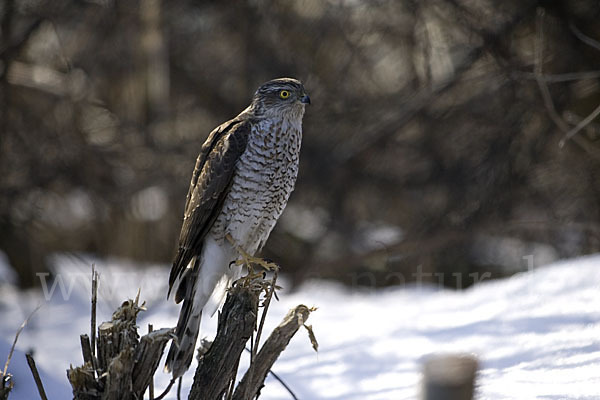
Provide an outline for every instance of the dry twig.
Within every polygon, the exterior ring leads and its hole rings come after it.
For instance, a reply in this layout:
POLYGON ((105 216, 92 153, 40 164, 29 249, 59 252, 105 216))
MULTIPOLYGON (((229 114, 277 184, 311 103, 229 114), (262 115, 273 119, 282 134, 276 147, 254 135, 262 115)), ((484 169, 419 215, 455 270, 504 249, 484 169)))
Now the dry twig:
POLYGON ((91 346, 92 356, 95 357, 96 355, 96 315, 97 297, 98 279, 99 277, 94 264, 92 264, 92 286, 91 309, 91 330, 90 334, 91 340, 91 346))
MULTIPOLYGON (((265 298, 263 302, 263 310, 255 339, 251 343, 251 362, 248 370, 245 374, 249 377, 247 379, 251 381, 254 373, 256 362, 256 358, 257 350, 259 347, 260 340, 266 317, 270 303, 275 291, 276 287, 276 281, 278 276, 278 272, 279 271, 275 270, 270 285, 266 291, 265 298)), ((248 393, 244 393, 244 397, 247 399, 248 393)), ((248 385, 245 389, 249 389, 248 385)))
MULTIPOLYGON (((154 381, 153 376, 150 381, 149 388, 148 387, 149 395, 149 400, 154 400, 154 381)), ((152 324, 148 324, 148 333, 154 332, 153 331, 153 326, 152 324)))
POLYGON ((546 82, 543 78, 542 72, 543 68, 543 57, 544 35, 543 26, 545 11, 540 8, 537 12, 535 49, 534 53, 535 57, 535 61, 534 72, 536 80, 542 96, 545 107, 550 117, 554 122, 563 132, 569 132, 569 127, 560 116, 557 111, 546 82))
POLYGON ((12 375, 8 373, 8 367, 9 365, 20 334, 27 324, 33 315, 41 307, 41 303, 32 311, 21 325, 17 331, 12 345, 7 358, 3 371, 0 371, 0 400, 6 400, 13 386, 12 375))
POLYGON ((34 378, 40 397, 43 400, 48 400, 38 371, 34 360, 31 354, 27 353, 26 356, 27 362, 34 378))
POLYGON ((41 308, 42 304, 40 304, 32 311, 21 325, 17 331, 6 362, 2 374, 2 376, 7 376, 7 370, 11 360, 14 350, 20 334, 25 327, 28 323, 30 319, 34 314, 36 312, 41 308))
POLYGON ((560 148, 565 146, 567 140, 573 138, 576 144, 593 157, 600 160, 600 153, 595 149, 591 148, 582 138, 574 137, 577 133, 597 117, 600 113, 600 105, 575 127, 571 129, 569 126, 558 113, 547 85, 548 80, 544 78, 542 73, 543 67, 543 56, 544 36, 543 25, 545 13, 544 9, 539 8, 537 13, 536 30, 534 75, 542 96, 545 107, 551 119, 564 134, 559 143, 560 148))
POLYGON ((570 21, 569 26, 569 27, 576 37, 584 43, 593 48, 600 51, 600 42, 599 42, 592 38, 584 34, 573 22, 574 21, 570 21))
POLYGON ((598 105, 588 116, 581 121, 572 129, 568 131, 559 143, 559 146, 563 147, 567 141, 588 125, 597 117, 600 115, 600 105, 598 105))

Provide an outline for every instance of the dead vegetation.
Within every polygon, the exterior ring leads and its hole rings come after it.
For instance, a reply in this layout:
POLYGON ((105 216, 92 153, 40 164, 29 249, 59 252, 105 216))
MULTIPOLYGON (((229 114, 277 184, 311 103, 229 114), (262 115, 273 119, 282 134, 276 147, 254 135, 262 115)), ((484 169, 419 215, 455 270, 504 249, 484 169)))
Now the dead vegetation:
MULTIPOLYGON (((188 398, 192 400, 209 399, 249 399, 258 396, 268 373, 276 360, 300 327, 306 326, 310 333, 311 342, 316 351, 317 345, 312 329, 304 324, 313 310, 301 304, 291 310, 260 347, 260 337, 270 302, 276 287, 276 272, 272 279, 266 281, 260 276, 239 280, 229 291, 224 305, 219 315, 218 330, 214 341, 201 352, 192 387, 188 398), (239 360, 249 341, 251 351, 251 365, 236 387, 239 360)), ((175 382, 171 383, 160 396, 154 398, 153 377, 157 370, 167 342, 175 337, 173 327, 154 330, 140 337, 136 321, 139 313, 145 310, 144 303, 140 304, 139 293, 136 299, 126 301, 114 312, 110 321, 104 322, 98 326, 96 343, 86 334, 81 335, 80 340, 84 364, 66 371, 76 400, 129 400, 142 399, 147 391, 151 394, 149 399, 159 399, 168 393, 175 382)), ((97 276, 94 271, 93 290, 92 299, 96 298, 97 276)), ((92 309, 92 320, 95 320, 95 305, 92 309)))

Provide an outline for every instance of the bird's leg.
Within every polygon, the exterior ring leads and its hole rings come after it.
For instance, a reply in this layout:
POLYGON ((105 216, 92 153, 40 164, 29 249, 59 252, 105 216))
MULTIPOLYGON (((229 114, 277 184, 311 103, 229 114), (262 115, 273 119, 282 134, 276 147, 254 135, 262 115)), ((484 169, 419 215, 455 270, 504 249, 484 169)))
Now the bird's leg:
MULTIPOLYGON (((245 264, 249 271, 249 275, 255 275, 253 265, 257 265, 263 268, 268 271, 274 271, 279 270, 279 266, 272 262, 263 258, 259 257, 252 256, 249 254, 242 248, 236 244, 233 238, 230 234, 226 234, 225 238, 229 241, 239 254, 241 258, 234 263, 237 265, 241 265, 245 264)), ((260 276, 263 274, 256 274, 256 276, 260 276)))

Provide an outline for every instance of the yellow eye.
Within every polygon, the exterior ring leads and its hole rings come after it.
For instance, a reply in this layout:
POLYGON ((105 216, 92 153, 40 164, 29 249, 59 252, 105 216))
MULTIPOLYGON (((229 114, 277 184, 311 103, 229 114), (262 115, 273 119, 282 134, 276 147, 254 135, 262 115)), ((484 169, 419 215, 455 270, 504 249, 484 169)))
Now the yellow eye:
POLYGON ((280 98, 285 99, 286 99, 290 96, 290 92, 286 90, 281 90, 279 94, 280 98))

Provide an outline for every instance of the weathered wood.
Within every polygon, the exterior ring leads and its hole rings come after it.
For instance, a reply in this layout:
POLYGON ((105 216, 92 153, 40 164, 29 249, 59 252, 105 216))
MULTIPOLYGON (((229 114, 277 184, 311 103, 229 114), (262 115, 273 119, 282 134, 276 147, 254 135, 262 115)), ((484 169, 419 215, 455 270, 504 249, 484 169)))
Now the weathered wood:
MULTIPOLYGON (((150 400, 154 400, 155 397, 154 392, 154 380, 151 376, 149 386, 148 385, 149 398, 150 400)), ((148 324, 148 333, 150 333, 154 331, 153 325, 152 324, 148 324)))
POLYGON ((112 320, 108 322, 103 322, 98 328, 98 353, 99 369, 106 370, 112 359, 118 355, 124 349, 134 348, 137 344, 139 339, 136 323, 138 313, 144 309, 144 305, 138 305, 138 300, 129 300, 125 302, 113 313, 112 320))
MULTIPOLYGON (((41 303, 32 311, 18 329, 16 333, 5 364, 3 370, 0 370, 0 400, 3 400, 7 399, 10 392, 13 387, 14 383, 12 379, 12 375, 8 372, 8 368, 10 363, 20 334, 23 330, 32 316, 42 305, 41 303)), ((37 378, 39 380, 39 374, 37 378)), ((37 371, 34 366, 35 371, 37 371)), ((29 356, 28 361, 29 363, 29 356)), ((34 377, 35 379, 35 372, 34 377)))
POLYGON ((74 400, 127 400, 142 399, 157 368, 167 342, 172 338, 174 330, 166 328, 149 333, 140 339, 137 330, 136 322, 138 313, 144 309, 143 304, 139 305, 137 299, 124 302, 113 314, 111 320, 99 325, 96 346, 97 361, 93 354, 87 335, 80 335, 84 365, 76 368, 71 367, 67 372, 68 377, 73 389, 74 400))
MULTIPOLYGON (((73 389, 74 400, 141 400, 151 383, 167 343, 174 335, 174 329, 163 329, 152 331, 140 338, 137 332, 136 319, 143 306, 138 304, 139 297, 134 300, 129 300, 113 313, 112 319, 101 324, 97 327, 96 345, 94 350, 87 335, 81 335, 80 340, 84 362, 82 366, 68 369, 67 374, 73 389)), ((189 400, 212 399, 222 399, 225 393, 232 394, 240 358, 246 344, 256 329, 260 295, 264 292, 267 299, 272 295, 275 287, 274 280, 270 282, 258 277, 249 277, 230 289, 223 309, 219 316, 217 335, 209 348, 201 355, 189 396, 189 400)), ((265 342, 261 350, 253 358, 251 371, 243 380, 243 387, 235 392, 236 399, 247 399, 245 393, 258 393, 269 370, 290 339, 308 317, 310 310, 302 305, 290 311, 284 320, 265 342)), ((266 311, 268 302, 264 302, 263 315, 266 311)))
POLYGON ((256 326, 258 307, 258 297, 260 290, 242 285, 237 285, 231 288, 219 317, 217 334, 210 348, 202 358, 196 371, 193 384, 188 399, 193 400, 220 399, 226 392, 231 381, 235 378, 238 361, 247 342, 256 326))
POLYGON ((132 348, 125 348, 114 358, 110 362, 107 373, 106 380, 106 386, 101 400, 132 400, 133 398, 132 372, 134 364, 133 359, 133 352, 132 348))
POLYGON ((159 330, 150 332, 141 338, 139 344, 135 350, 134 359, 135 363, 132 374, 133 389, 134 395, 141 399, 146 388, 150 386, 154 373, 157 369, 164 350, 167 343, 173 336, 173 329, 168 328, 164 328, 159 330))
POLYGON ((294 335, 309 317, 310 312, 309 308, 304 305, 299 305, 290 310, 278 327, 275 328, 258 353, 250 368, 246 373, 237 387, 233 396, 233 400, 244 400, 254 398, 259 392, 269 371, 281 353, 287 346, 294 335))
POLYGON ((81 334, 80 337, 80 341, 82 352, 84 363, 92 363, 92 354, 90 342, 89 338, 87 334, 81 334))
POLYGON ((433 357, 426 361, 423 371, 424 377, 423 377, 422 400, 471 400, 474 394, 475 380, 478 364, 477 360, 471 355, 446 355, 433 357))
POLYGON ((90 321, 91 327, 90 331, 91 339, 91 351, 93 356, 96 357, 96 318, 97 300, 97 296, 98 280, 99 276, 94 264, 92 264, 92 284, 91 288, 92 292, 91 299, 91 317, 90 321))
POLYGON ((32 355, 28 353, 26 355, 27 362, 30 369, 34 378, 35 383, 39 393, 41 400, 48 400, 46 393, 44 388, 38 371, 34 360, 32 355))
POLYGON ((1 370, 0 373, 0 400, 7 400, 10 392, 13 387, 12 375, 8 373, 5 376, 1 370))
POLYGON ((73 396, 74 400, 100 400, 104 386, 104 382, 97 378, 96 380, 95 371, 91 363, 86 363, 79 367, 71 367, 67 372, 67 376, 73 390, 73 396))

